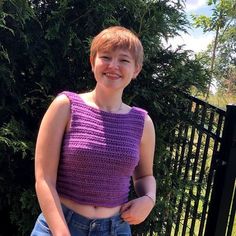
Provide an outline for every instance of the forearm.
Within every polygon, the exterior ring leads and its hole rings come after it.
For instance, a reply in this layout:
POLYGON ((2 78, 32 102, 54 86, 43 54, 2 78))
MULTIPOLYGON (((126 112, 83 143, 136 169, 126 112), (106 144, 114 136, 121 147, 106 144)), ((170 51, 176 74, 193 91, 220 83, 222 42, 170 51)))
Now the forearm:
POLYGON ((51 184, 44 180, 41 180, 36 182, 36 190, 39 203, 42 211, 49 227, 52 233, 52 235, 59 236, 69 236, 70 234, 65 220, 60 201, 58 194, 55 187, 51 184))
POLYGON ((155 205, 156 197, 156 181, 154 177, 155 176, 149 175, 151 176, 146 176, 138 179, 134 181, 134 187, 136 192, 139 197, 147 195, 147 196, 153 200, 153 201, 155 205))

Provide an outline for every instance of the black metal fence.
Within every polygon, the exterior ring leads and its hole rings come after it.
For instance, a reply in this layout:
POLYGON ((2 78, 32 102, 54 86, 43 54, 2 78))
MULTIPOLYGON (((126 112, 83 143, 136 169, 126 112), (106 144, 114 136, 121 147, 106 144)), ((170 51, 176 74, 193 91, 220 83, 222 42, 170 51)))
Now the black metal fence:
MULTIPOLYGON (((170 151, 173 161, 173 174, 183 181, 184 184, 177 187, 181 188, 181 195, 171 199, 171 203, 175 210, 174 224, 167 224, 166 229, 166 236, 193 235, 216 236, 232 235, 235 218, 236 198, 235 188, 236 166, 236 106, 232 105, 228 105, 226 111, 220 109, 206 103, 194 97, 188 96, 188 108, 187 117, 180 122, 173 133, 175 140, 174 144, 170 146, 170 151)), ((150 232, 150 235, 158 235, 158 233, 150 232)))

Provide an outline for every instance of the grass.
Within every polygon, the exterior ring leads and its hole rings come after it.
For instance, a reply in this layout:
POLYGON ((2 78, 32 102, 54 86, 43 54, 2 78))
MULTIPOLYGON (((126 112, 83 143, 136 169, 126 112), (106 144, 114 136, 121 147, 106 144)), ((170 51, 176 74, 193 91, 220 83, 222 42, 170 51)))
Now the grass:
MULTIPOLYGON (((215 94, 211 94, 207 100, 205 101, 211 104, 224 110, 226 110, 226 105, 231 104, 235 104, 236 106, 236 95, 233 95, 221 93, 217 93, 215 94)), ((203 100, 205 100, 205 97, 202 95, 198 96, 196 96, 203 100)))
POLYGON ((209 103, 218 107, 223 108, 221 109, 226 109, 226 105, 229 104, 235 104, 236 106, 236 96, 224 94, 221 94, 217 95, 211 95, 208 100, 209 103))

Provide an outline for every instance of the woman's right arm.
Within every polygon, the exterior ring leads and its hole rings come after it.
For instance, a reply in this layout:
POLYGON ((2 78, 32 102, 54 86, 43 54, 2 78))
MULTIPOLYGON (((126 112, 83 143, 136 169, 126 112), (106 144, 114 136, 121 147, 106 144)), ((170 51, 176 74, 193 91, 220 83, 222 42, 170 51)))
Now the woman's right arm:
POLYGON ((60 200, 58 194, 56 190, 56 186, 57 172, 63 135, 70 121, 70 102, 68 98, 64 95, 60 95, 52 102, 44 116, 40 126, 36 144, 35 159, 35 165, 36 191, 39 203, 42 211, 46 219, 48 225, 53 235, 58 236, 66 236, 70 235, 62 210, 60 200))

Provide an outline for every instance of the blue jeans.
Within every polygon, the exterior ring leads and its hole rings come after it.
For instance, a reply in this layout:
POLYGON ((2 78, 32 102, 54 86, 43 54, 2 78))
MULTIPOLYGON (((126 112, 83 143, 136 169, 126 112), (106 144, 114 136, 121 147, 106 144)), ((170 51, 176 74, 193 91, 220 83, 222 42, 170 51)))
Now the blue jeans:
MULTIPOLYGON (((62 206, 63 211, 71 236, 131 236, 131 230, 129 224, 121 219, 120 215, 116 215, 112 217, 108 218, 100 219, 90 219, 83 216, 79 214, 74 212, 68 208, 63 205, 62 206)), ((42 213, 41 213, 38 218, 31 234, 31 236, 51 236, 52 234, 42 213)))

